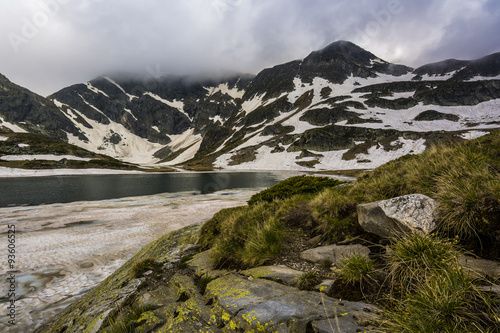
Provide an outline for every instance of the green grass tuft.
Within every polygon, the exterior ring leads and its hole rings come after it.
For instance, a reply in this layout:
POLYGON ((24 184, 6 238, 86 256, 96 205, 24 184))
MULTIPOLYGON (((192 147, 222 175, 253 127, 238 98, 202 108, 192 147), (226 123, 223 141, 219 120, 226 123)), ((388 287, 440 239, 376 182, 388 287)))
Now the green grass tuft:
POLYGON ((428 276, 438 274, 457 262, 459 253, 452 242, 432 236, 425 236, 415 233, 396 240, 392 245, 387 256, 388 270, 392 285, 403 288, 404 292, 411 291, 415 285, 421 283, 426 280, 428 276))
POLYGON ((365 286, 371 284, 375 281, 373 277, 374 273, 374 262, 370 259, 366 257, 359 254, 354 254, 354 255, 347 257, 343 259, 339 266, 339 278, 346 283, 353 285, 359 285, 361 289, 365 286))

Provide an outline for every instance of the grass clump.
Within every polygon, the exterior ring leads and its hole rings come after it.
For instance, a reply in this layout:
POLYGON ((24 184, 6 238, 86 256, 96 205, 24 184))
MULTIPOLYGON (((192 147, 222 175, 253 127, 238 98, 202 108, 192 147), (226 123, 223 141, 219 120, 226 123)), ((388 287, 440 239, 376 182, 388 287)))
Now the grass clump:
POLYGON ((315 233, 322 236, 322 239, 330 243, 334 243, 354 236, 362 231, 357 222, 356 203, 348 196, 344 194, 344 189, 333 188, 324 190, 310 201, 311 213, 315 226, 315 233))
POLYGON ((469 275, 462 269, 455 267, 443 271, 438 274, 434 274, 419 285, 415 292, 396 302, 394 307, 386 310, 384 327, 391 332, 412 333, 457 332, 499 332, 500 318, 497 313, 499 304, 498 299, 478 289, 469 275))
POLYGON ((250 206, 262 201, 267 202, 274 202, 272 200, 289 198, 298 194, 309 194, 316 193, 327 187, 335 187, 343 182, 327 177, 303 176, 295 176, 287 179, 271 187, 252 196, 248 202, 250 206))
POLYGON ((136 278, 141 276, 147 271, 156 269, 160 264, 156 262, 153 258, 145 258, 135 263, 132 267, 130 271, 130 273, 131 277, 136 278))
POLYGON ((349 284, 354 285, 358 285, 361 289, 367 285, 371 285, 375 281, 373 277, 375 272, 374 267, 374 262, 370 259, 366 257, 359 254, 354 254, 350 256, 343 259, 339 266, 339 271, 338 275, 340 279, 349 284))
POLYGON ((105 328, 102 332, 109 333, 131 333, 135 332, 136 327, 140 326, 139 319, 141 318, 142 314, 156 309, 151 305, 147 306, 128 306, 121 309, 114 318, 109 320, 104 324, 105 328))
POLYGON ((306 271, 301 274, 297 279, 297 283, 296 284, 297 288, 301 289, 302 290, 311 290, 320 283, 321 283, 321 280, 316 272, 312 271, 306 271))
POLYGON ((216 267, 239 267, 244 268, 257 266, 278 255, 281 251, 283 234, 283 224, 275 217, 275 206, 263 203, 252 206, 245 210, 234 210, 222 221, 217 226, 220 234, 214 242, 212 248, 212 258, 216 267))
POLYGON ((433 275, 447 269, 451 265, 456 263, 460 253, 456 249, 453 243, 434 236, 426 236, 414 233, 396 240, 392 245, 387 256, 388 268, 388 272, 391 279, 391 285, 400 287, 404 286, 409 289, 416 284, 424 281, 428 276, 433 275))

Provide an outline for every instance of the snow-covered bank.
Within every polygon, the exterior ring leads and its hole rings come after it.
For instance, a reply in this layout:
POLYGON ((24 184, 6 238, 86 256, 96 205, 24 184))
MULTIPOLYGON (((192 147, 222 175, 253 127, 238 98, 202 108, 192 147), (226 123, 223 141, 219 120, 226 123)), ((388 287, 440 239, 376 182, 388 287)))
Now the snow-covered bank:
MULTIPOLYGON (((242 205, 258 190, 231 190, 204 195, 193 195, 189 193, 175 193, 90 202, 81 202, 22 207, 0 208, 1 243, 6 244, 7 224, 15 225, 17 234, 16 243, 16 266, 18 282, 17 292, 23 297, 16 302, 18 324, 15 328, 20 331, 29 332, 69 304, 76 296, 94 286, 108 276, 145 245, 168 232, 191 224, 205 221, 220 209, 242 205)), ((0 303, 0 331, 8 331, 4 325, 7 308, 0 303)), ((5 280, 7 272, 6 267, 1 266, 0 279, 5 280)), ((3 289, 0 297, 6 296, 3 289)))
POLYGON ((139 174, 144 173, 141 171, 118 170, 112 169, 43 169, 39 170, 29 169, 22 169, 16 168, 0 167, 0 177, 36 177, 49 176, 72 175, 96 175, 119 174, 139 174))

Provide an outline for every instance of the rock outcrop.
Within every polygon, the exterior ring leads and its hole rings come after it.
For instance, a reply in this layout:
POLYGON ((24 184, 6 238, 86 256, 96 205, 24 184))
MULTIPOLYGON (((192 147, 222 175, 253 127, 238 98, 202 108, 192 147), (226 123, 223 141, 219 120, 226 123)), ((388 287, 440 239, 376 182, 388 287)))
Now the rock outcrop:
POLYGON ((302 273, 283 266, 260 267, 241 272, 214 270, 209 259, 210 251, 195 254, 187 263, 186 268, 180 268, 181 257, 195 248, 188 244, 194 242, 201 228, 198 224, 171 233, 148 245, 111 276, 67 308, 54 320, 40 328, 35 332, 105 332, 118 327, 132 327, 137 332, 260 332, 331 332, 340 328, 342 333, 369 332, 374 328, 370 325, 377 319, 378 308, 367 303, 343 301, 329 297, 320 292, 304 291, 294 287, 295 281, 302 273), (144 273, 134 275, 134 267, 144 259, 152 259, 159 264, 144 273), (124 315, 133 311, 138 315, 132 319, 124 315))
POLYGON ((358 205, 358 219, 359 223, 364 230, 385 238, 389 238, 401 233, 414 232, 425 234, 430 234, 436 226, 437 210, 437 204, 435 200, 424 195, 418 194, 412 194, 386 200, 358 205))

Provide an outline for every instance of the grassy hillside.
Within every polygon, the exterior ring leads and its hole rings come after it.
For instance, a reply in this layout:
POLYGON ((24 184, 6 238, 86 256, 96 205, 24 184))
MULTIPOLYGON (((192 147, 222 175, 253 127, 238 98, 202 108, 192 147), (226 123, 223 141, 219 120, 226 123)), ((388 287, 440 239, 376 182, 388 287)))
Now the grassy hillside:
MULTIPOLYGON (((359 243, 371 244, 373 258, 352 257, 345 260, 337 270, 338 283, 331 296, 354 296, 384 306, 386 319, 381 328, 393 332, 498 332, 500 303, 498 297, 481 290, 478 286, 500 281, 477 280, 460 267, 457 259, 462 253, 471 251, 484 258, 500 260, 500 130, 483 137, 455 145, 434 147, 422 154, 406 156, 362 175, 352 184, 330 184, 326 187, 317 185, 325 181, 307 177, 292 178, 252 198, 248 206, 222 210, 203 226, 199 243, 204 248, 212 248, 212 260, 218 267, 239 269, 274 263, 292 262, 302 250, 316 246, 355 240, 359 243), (356 208, 358 204, 385 199, 412 193, 421 193, 436 199, 440 205, 438 227, 432 236, 408 235, 399 239, 383 240, 365 232, 358 226, 356 208)), ((305 272, 304 280, 317 278, 317 272, 305 272)))

